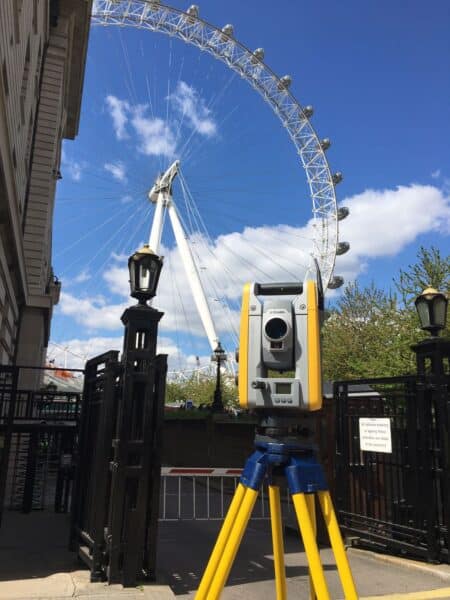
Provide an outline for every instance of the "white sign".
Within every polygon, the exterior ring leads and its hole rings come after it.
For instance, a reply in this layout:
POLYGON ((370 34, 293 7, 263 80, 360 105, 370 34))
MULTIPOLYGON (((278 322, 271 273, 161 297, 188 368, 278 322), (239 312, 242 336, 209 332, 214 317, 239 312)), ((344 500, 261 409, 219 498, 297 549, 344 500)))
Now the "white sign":
POLYGON ((392 453, 391 424, 389 418, 359 418, 359 425, 360 447, 361 451, 366 451, 388 453, 392 453))

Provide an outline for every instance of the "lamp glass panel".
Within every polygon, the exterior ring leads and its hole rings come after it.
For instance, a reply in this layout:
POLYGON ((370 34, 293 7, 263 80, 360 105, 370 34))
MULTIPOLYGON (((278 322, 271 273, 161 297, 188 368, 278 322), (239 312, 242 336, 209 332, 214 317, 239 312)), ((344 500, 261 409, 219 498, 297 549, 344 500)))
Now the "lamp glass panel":
POLYGON ((429 303, 424 300, 419 300, 416 304, 416 308, 418 313, 422 329, 423 328, 428 328, 430 325, 430 310, 429 303))
POLYGON ((141 262, 140 266, 139 279, 140 284, 139 286, 142 291, 153 292, 155 282, 156 272, 156 264, 152 261, 146 260, 141 262))
POLYGON ((136 274, 137 266, 135 262, 131 261, 129 266, 130 282, 130 287, 132 294, 136 289, 136 274))
POLYGON ((441 297, 436 297, 433 302, 434 314, 435 325, 444 328, 446 322, 447 302, 445 298, 441 297))

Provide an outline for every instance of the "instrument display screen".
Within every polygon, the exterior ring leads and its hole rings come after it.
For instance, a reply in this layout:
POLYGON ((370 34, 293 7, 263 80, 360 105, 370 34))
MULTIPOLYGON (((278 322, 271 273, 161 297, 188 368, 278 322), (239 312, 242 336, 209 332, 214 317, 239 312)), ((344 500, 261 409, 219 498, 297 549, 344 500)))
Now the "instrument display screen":
POLYGON ((275 383, 275 393, 278 394, 291 394, 291 383, 283 382, 279 383, 275 383))

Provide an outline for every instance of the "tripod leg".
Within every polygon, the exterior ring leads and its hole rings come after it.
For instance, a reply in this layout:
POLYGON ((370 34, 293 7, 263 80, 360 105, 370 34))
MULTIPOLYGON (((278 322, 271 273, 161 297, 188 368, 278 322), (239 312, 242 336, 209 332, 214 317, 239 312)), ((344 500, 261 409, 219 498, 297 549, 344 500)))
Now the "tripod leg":
POLYGON ((258 495, 258 491, 249 488, 245 488, 245 494, 233 525, 230 532, 224 548, 222 556, 212 580, 207 596, 207 600, 218 600, 225 584, 231 569, 241 541, 258 495))
MULTIPOLYGON (((316 514, 315 507, 315 498, 314 494, 306 494, 306 499, 307 505, 311 520, 313 529, 314 537, 316 540, 317 534, 316 514)), ((312 580, 311 571, 309 575, 310 587, 310 600, 317 600, 317 597, 315 593, 313 580, 312 580)))
POLYGON ((304 493, 297 493, 292 495, 293 502, 305 550, 316 595, 321 600, 331 600, 328 589, 323 570, 311 520, 306 498, 304 493))
POLYGON ((204 573, 196 595, 194 600, 207 600, 208 596, 208 592, 217 569, 217 567, 223 556, 224 550, 228 540, 231 531, 242 503, 246 490, 246 488, 240 483, 237 487, 228 511, 207 566, 204 573))
POLYGON ((330 495, 328 491, 320 491, 318 495, 319 500, 335 558, 341 582, 344 592, 346 600, 358 600, 358 596, 351 571, 336 517, 330 495))
POLYGON ((276 600, 286 600, 287 596, 284 557, 284 549, 281 514, 280 490, 278 486, 269 485, 269 500, 271 523, 272 538, 274 558, 275 579, 276 589, 276 600))

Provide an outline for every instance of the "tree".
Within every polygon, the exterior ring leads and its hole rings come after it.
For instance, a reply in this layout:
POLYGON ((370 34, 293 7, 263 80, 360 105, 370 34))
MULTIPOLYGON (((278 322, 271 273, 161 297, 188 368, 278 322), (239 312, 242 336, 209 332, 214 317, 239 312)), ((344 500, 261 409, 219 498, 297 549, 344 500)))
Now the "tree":
MULTIPOLYGON (((415 358, 410 346, 424 337, 420 327, 413 301, 422 290, 431 285, 448 295, 450 288, 450 256, 443 257, 438 249, 421 247, 417 255, 417 262, 405 270, 401 270, 395 284, 401 298, 401 303, 395 294, 384 292, 373 285, 361 289, 357 283, 349 284, 331 311, 323 329, 323 354, 324 378, 331 380, 403 375, 415 372, 415 358)), ((449 335, 449 324, 443 335, 449 335)))
MULTIPOLYGON (((192 400, 195 406, 205 405, 209 406, 212 402, 216 383, 215 377, 202 378, 198 379, 195 374, 189 379, 182 382, 169 382, 166 387, 166 401, 171 403, 192 400)), ((232 380, 226 377, 222 377, 222 397, 224 405, 235 405, 237 401, 237 388, 232 380)))
POLYGON ((323 327, 323 353, 324 377, 331 380, 353 378, 363 378, 395 375, 412 369, 413 362, 409 348, 410 340, 410 326, 409 319, 399 311, 396 298, 372 285, 366 288, 360 288, 358 283, 351 283, 344 291, 323 327))
MULTIPOLYGON (((448 299, 450 295, 450 255, 442 256, 440 250, 432 246, 428 249, 421 246, 417 254, 417 263, 408 266, 407 271, 400 270, 398 279, 394 281, 396 287, 401 296, 404 306, 404 310, 409 311, 413 314, 418 328, 419 322, 414 306, 414 302, 418 295, 424 291, 427 287, 433 287, 446 295, 448 299)), ((447 318, 447 323, 446 327, 442 333, 445 336, 450 336, 450 324, 447 318)))
POLYGON ((394 279, 395 286, 400 294, 405 306, 412 306, 415 299, 425 288, 432 287, 448 295, 450 291, 450 255, 442 257, 439 249, 432 246, 429 250, 421 246, 417 255, 417 263, 408 266, 407 270, 400 270, 399 276, 397 280, 394 279))

